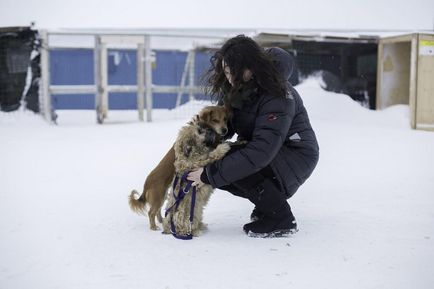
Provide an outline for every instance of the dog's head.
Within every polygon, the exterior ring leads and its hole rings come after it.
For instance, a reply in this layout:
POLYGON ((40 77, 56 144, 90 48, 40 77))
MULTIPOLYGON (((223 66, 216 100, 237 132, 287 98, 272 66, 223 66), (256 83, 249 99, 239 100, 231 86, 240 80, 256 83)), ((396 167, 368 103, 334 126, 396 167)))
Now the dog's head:
POLYGON ((222 137, 226 135, 228 131, 227 124, 228 117, 228 113, 225 107, 221 106, 207 106, 200 111, 198 115, 197 121, 203 124, 200 126, 209 128, 213 130, 222 137))
POLYGON ((221 135, 217 133, 214 129, 205 122, 199 120, 195 120, 187 126, 183 127, 180 132, 178 136, 177 143, 181 144, 183 155, 188 158, 191 157, 191 153, 194 151, 200 154, 214 149, 221 143, 222 139, 221 135))
POLYGON ((197 124, 198 133, 201 137, 206 147, 215 148, 216 148, 218 144, 222 142, 222 136, 214 130, 215 129, 208 124, 208 123, 201 121, 200 120, 197 124))

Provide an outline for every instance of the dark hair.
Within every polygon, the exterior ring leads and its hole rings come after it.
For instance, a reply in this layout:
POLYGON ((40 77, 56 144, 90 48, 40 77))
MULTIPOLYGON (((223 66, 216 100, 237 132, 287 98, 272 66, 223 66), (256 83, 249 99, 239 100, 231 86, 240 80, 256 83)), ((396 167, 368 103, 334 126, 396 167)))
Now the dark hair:
MULTIPOLYGON (((205 77, 206 85, 206 93, 211 96, 211 100, 221 103, 228 99, 228 96, 235 95, 242 87, 244 82, 243 79, 244 70, 248 69, 252 72, 254 85, 262 92, 281 97, 285 97, 287 93, 287 89, 286 82, 278 72, 274 66, 272 61, 262 48, 252 39, 243 35, 239 35, 226 41, 222 47, 210 58, 211 65, 205 77), (223 60, 228 65, 233 78, 233 87, 226 78, 222 64, 223 60)), ((224 103, 228 106, 230 104, 224 103)))

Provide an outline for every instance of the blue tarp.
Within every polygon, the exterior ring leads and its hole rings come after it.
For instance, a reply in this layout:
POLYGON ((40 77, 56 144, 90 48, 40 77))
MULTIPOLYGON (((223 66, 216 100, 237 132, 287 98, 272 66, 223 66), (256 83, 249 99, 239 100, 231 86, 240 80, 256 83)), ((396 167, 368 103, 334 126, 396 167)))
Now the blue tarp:
MULTIPOLYGON (((50 52, 50 72, 52 85, 91 85, 94 83, 93 54, 93 49, 58 49, 50 52)), ((156 57, 156 63, 152 71, 152 79, 154 84, 159 85, 180 85, 182 74, 184 69, 187 53, 179 51, 159 51, 155 51, 156 57)), ((136 50, 108 50, 108 80, 109 84, 118 85, 134 85, 137 83, 136 64, 136 50)), ((61 95, 53 95, 53 105, 55 109, 95 109, 95 96, 91 94, 75 95, 63 94, 61 95)), ((137 97, 135 93, 109 93, 109 109, 137 109, 137 97)), ((211 54, 206 52, 197 52, 195 60, 195 84, 200 83, 200 78, 207 69, 209 65, 209 61, 211 54)), ((153 95, 153 108, 165 108, 169 109, 174 108, 176 101, 176 94, 158 93, 153 95)), ((181 103, 183 103, 187 100, 188 96, 184 94, 181 103)), ((205 95, 196 95, 196 99, 204 99, 205 95)))

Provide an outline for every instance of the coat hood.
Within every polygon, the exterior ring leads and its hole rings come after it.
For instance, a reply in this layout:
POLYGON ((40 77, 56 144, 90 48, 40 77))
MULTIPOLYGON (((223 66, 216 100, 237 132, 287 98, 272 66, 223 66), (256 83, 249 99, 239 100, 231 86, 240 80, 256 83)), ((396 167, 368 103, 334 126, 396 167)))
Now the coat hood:
POLYGON ((277 70, 281 73, 285 80, 289 80, 293 72, 294 66, 294 59, 288 52, 281 48, 277 47, 272 47, 267 49, 266 48, 266 53, 271 57, 274 64, 277 70))

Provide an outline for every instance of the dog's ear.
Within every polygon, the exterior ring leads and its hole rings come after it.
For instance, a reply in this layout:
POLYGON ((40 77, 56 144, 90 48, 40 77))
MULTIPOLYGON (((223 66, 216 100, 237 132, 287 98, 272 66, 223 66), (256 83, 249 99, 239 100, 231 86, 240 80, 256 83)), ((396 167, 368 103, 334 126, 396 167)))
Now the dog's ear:
POLYGON ((211 123, 213 118, 213 110, 209 110, 208 116, 207 123, 211 123))
POLYGON ((213 110, 207 107, 206 106, 199 114, 199 119, 207 123, 210 123, 211 120, 213 115, 212 114, 213 110))

